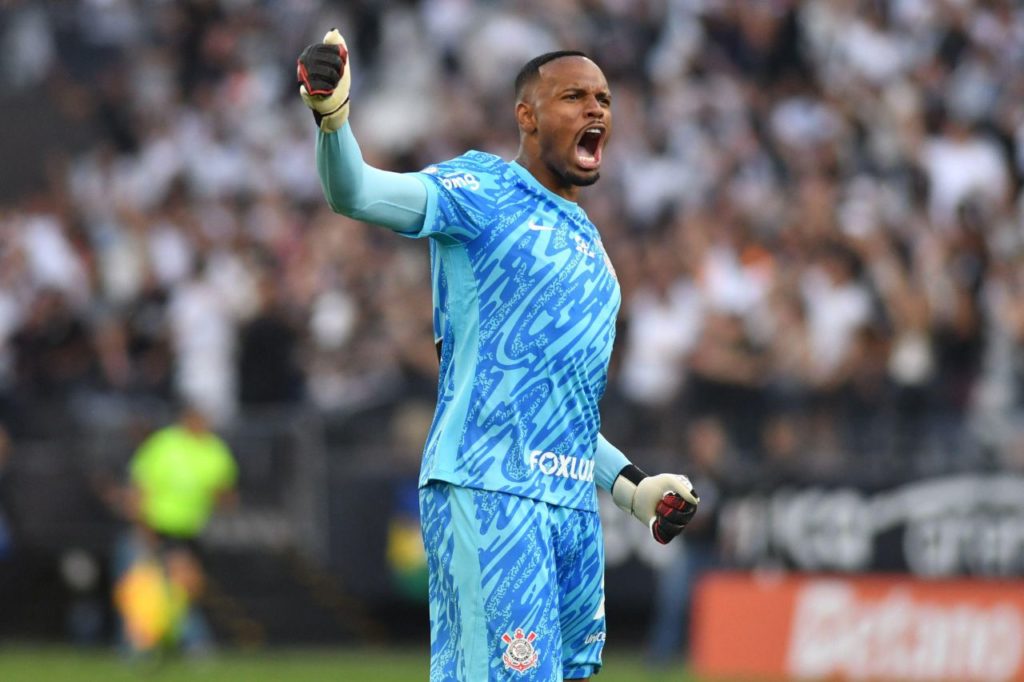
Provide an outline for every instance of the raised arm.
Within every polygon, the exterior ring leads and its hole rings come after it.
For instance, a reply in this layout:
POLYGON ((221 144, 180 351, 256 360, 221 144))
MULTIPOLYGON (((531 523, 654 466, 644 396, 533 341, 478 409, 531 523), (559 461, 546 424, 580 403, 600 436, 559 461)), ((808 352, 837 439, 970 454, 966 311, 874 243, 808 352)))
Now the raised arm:
POLYGON ((413 174, 402 174, 377 169, 365 163, 349 122, 351 72, 347 47, 339 32, 333 29, 325 35, 323 42, 307 46, 298 59, 297 70, 300 96, 313 112, 315 122, 319 128, 317 147, 317 168, 326 200, 334 211, 357 219, 375 223, 400 232, 415 232, 422 228, 428 204, 427 186, 413 174))
POLYGON ((428 198, 426 185, 414 174, 403 174, 377 169, 365 163, 349 122, 333 133, 319 132, 317 144, 317 169, 325 197, 332 210, 356 219, 381 225, 399 232, 416 232, 422 228, 427 208, 428 198))

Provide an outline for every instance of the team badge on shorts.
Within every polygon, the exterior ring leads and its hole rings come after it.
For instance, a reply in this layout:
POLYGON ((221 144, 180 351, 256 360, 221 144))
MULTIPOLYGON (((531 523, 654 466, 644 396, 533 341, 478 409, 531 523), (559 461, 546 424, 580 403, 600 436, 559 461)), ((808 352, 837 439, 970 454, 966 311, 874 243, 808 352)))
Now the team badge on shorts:
POLYGON ((513 637, 506 633, 502 635, 502 640, 508 645, 502 658, 505 666, 520 673, 538 665, 539 652, 533 647, 533 642, 537 637, 536 633, 532 631, 524 635, 522 628, 517 628, 513 637))

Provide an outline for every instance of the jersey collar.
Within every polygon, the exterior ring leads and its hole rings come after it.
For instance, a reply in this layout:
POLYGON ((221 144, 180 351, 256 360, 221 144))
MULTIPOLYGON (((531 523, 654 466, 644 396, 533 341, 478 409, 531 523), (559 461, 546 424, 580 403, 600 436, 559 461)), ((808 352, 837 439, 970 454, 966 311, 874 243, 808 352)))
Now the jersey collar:
POLYGON ((552 192, 541 184, 528 170, 516 161, 512 160, 510 165, 516 174, 531 187, 536 190, 544 196, 554 202, 561 208, 571 213, 576 213, 580 211, 579 205, 575 202, 570 201, 552 192))

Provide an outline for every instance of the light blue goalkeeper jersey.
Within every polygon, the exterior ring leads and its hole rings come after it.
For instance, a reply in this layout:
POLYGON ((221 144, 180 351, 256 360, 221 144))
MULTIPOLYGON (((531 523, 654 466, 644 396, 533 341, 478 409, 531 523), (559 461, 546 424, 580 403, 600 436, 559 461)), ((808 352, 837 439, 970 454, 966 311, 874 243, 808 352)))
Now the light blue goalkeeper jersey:
POLYGON ((442 342, 438 403, 424 452, 419 485, 435 479, 470 488, 502 491, 562 506, 592 511, 597 509, 594 456, 600 424, 598 402, 604 392, 621 295, 614 271, 595 227, 579 206, 548 191, 522 166, 485 153, 472 152, 419 173, 429 192, 423 227, 410 237, 431 237, 435 337, 442 342))

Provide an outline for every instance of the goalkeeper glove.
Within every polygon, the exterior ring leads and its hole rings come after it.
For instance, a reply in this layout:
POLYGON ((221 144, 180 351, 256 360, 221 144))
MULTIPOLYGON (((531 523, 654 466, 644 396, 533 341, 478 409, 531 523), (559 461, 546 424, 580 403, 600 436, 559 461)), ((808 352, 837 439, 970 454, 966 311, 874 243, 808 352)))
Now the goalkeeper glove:
POLYGON ((345 41, 336 29, 331 29, 324 37, 323 42, 307 46, 297 59, 297 73, 300 95, 306 104, 313 112, 315 121, 323 132, 330 133, 339 129, 346 121, 349 113, 351 74, 349 66, 349 55, 345 41))
POLYGON ((665 545, 681 533, 696 512, 699 499, 686 476, 666 473, 649 476, 633 465, 627 465, 613 482, 611 493, 617 506, 649 526, 654 540, 665 545))

